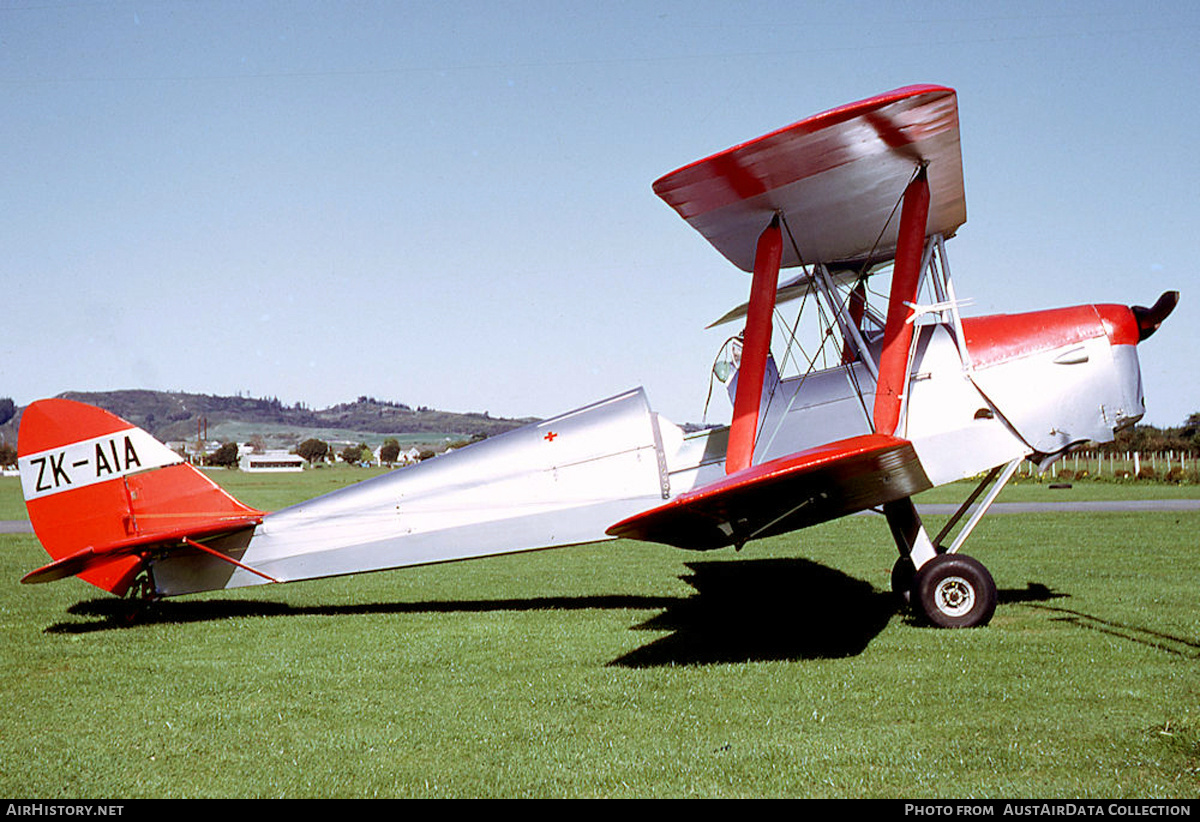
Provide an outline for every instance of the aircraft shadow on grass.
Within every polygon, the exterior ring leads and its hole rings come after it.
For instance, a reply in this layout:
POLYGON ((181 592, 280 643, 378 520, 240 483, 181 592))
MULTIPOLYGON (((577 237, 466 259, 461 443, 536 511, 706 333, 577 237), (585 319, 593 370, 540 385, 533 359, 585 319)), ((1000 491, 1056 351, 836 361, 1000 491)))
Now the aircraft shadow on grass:
MULTIPOLYGON (((897 613, 905 612, 908 623, 921 623, 904 609, 896 596, 835 569, 803 559, 711 561, 687 563, 691 574, 682 578, 697 590, 692 597, 676 599, 661 613, 634 629, 673 632, 614 661, 612 665, 639 668, 670 665, 841 658, 860 654, 897 613)), ((1000 600, 1005 604, 1062 597, 1045 586, 1031 583, 1026 589, 999 591, 1000 600)))
POLYGON ((694 595, 669 602, 663 611, 634 629, 672 632, 613 661, 611 665, 638 668, 662 666, 846 657, 860 653, 900 609, 891 592, 881 592, 868 583, 804 558, 740 561, 702 561, 686 563, 690 573, 682 578, 696 590, 694 595))
MULTIPOLYGON (((160 601, 131 619, 126 601, 109 598, 87 600, 69 608, 69 614, 98 618, 88 622, 60 622, 45 629, 49 633, 83 633, 153 624, 177 624, 241 618, 313 615, 402 614, 559 610, 653 610, 661 612, 631 629, 670 633, 612 661, 610 665, 629 668, 848 657, 859 654, 902 608, 894 595, 835 569, 803 558, 697 561, 685 564, 689 572, 680 578, 695 590, 690 596, 609 595, 297 606, 279 602, 225 599, 160 601)), ((1042 602, 1065 596, 1034 582, 1025 589, 1000 590, 1000 603, 1042 602)))

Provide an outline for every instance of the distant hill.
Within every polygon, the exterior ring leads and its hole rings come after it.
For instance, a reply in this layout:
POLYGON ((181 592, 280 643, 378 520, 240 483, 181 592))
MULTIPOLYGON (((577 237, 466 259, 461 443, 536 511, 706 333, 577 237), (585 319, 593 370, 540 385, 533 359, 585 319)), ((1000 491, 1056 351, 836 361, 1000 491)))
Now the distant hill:
MULTIPOLYGON (((236 439, 222 434, 224 430, 240 441, 255 433, 271 441, 272 446, 292 445, 313 435, 325 439, 381 440, 383 435, 403 434, 408 441, 454 438, 471 439, 495 435, 536 420, 493 418, 485 413, 456 413, 420 407, 415 410, 405 404, 361 396, 356 401, 318 410, 309 409, 300 403, 287 407, 276 398, 233 397, 148 390, 124 390, 105 392, 66 392, 58 396, 99 406, 147 430, 161 441, 193 440, 206 430, 209 439, 236 439)), ((3 440, 15 444, 22 407, 0 430, 3 440)))

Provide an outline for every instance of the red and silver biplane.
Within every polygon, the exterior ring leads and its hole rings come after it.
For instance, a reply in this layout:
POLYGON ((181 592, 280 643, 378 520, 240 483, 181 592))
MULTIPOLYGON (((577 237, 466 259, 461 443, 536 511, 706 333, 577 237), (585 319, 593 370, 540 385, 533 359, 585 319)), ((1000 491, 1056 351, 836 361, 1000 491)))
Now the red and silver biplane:
POLYGON ((654 191, 736 266, 752 274, 749 303, 722 319, 745 321, 732 358, 713 369, 731 380, 732 425, 690 434, 653 413, 641 388, 276 512, 264 513, 236 500, 147 433, 104 410, 57 398, 28 406, 20 422, 19 464, 30 520, 53 561, 22 579, 38 583, 75 575, 111 593, 146 598, 364 572, 619 538, 648 540, 700 551, 737 545, 870 509, 885 514, 899 551, 891 583, 932 623, 945 627, 984 625, 995 611, 996 587, 985 567, 959 550, 1023 459, 1046 465, 1080 443, 1108 440, 1145 413, 1136 344, 1150 336, 1174 307, 1178 294, 1168 291, 1152 308, 1088 305, 1011 315, 962 317, 944 244, 966 220, 956 94, 943 86, 911 86, 828 111, 679 169, 655 182, 654 191), (790 299, 814 304, 827 358, 813 354, 795 374, 781 373, 771 350, 776 306, 790 299), (937 537, 927 535, 911 497, 933 486, 982 475, 983 479, 937 537), (874 306, 867 286, 889 279, 889 293, 874 306))

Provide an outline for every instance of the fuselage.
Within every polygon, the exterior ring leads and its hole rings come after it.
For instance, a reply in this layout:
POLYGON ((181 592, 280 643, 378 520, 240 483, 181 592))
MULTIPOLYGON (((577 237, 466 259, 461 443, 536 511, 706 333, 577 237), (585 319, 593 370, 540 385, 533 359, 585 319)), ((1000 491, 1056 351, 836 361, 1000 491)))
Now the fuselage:
MULTIPOLYGON (((641 388, 267 516, 257 529, 228 537, 218 549, 281 582, 603 540, 611 524, 724 478, 728 427, 689 435, 651 411, 641 388)), ((952 324, 920 324, 914 337, 911 373, 896 436, 911 441, 930 485, 966 478, 1021 457, 1047 459, 1087 440, 1110 441, 1116 428, 1135 422, 1143 414, 1135 319, 1124 306, 1084 306, 1025 314, 963 319, 961 346, 952 324)), ((757 465, 827 443, 871 433, 874 382, 865 362, 856 361, 782 380, 768 367, 753 460, 757 465)), ((194 553, 156 560, 153 573, 160 593, 171 594, 263 583, 265 578, 194 553)))

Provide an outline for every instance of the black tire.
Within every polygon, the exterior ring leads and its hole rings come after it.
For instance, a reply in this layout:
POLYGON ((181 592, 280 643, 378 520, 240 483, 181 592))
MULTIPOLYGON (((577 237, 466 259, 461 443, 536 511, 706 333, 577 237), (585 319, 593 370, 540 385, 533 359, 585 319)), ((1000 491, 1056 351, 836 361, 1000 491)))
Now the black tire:
POLYGON ((966 628, 986 625, 993 616, 997 602, 997 591, 992 576, 981 563, 971 557, 957 554, 942 554, 927 562, 917 573, 913 587, 913 600, 919 607, 919 612, 934 626, 949 628, 966 628))
POLYGON ((916 569, 910 557, 902 556, 896 561, 891 574, 891 587, 894 594, 905 604, 910 603, 916 569))

